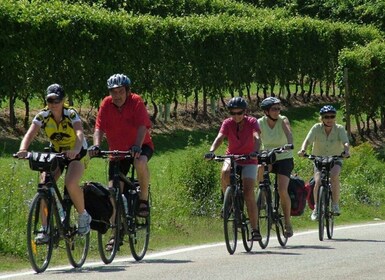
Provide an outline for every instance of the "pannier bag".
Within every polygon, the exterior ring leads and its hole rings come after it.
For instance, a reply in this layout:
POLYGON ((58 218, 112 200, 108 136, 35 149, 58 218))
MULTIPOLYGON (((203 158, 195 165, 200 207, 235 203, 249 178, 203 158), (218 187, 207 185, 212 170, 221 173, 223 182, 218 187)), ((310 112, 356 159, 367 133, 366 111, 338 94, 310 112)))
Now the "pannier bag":
POLYGON ((303 214, 306 205, 307 193, 307 189, 305 188, 305 184, 303 180, 299 177, 295 175, 291 175, 289 183, 288 191, 291 201, 291 216, 299 216, 303 214))
POLYGON ((315 186, 315 182, 313 176, 309 181, 309 182, 305 184, 305 188, 306 188, 308 193, 307 196, 307 201, 308 205, 311 210, 314 210, 315 206, 314 196, 313 191, 315 186))
POLYGON ((102 234, 106 233, 110 225, 110 218, 113 212, 113 207, 110 198, 110 192, 104 186, 99 183, 95 182, 88 182, 83 186, 85 205, 85 207, 88 213, 91 215, 92 219, 91 224, 90 222, 91 229, 96 230, 102 234))

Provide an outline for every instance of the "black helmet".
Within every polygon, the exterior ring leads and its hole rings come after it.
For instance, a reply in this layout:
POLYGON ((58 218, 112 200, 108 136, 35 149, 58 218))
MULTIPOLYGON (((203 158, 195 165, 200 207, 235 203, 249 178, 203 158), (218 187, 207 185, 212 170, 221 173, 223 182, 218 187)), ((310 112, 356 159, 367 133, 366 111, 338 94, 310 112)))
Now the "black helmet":
POLYGON ((322 115, 326 113, 332 113, 336 114, 336 109, 331 105, 327 105, 323 106, 320 110, 320 115, 322 115))
POLYGON ((263 110, 268 110, 275 104, 279 104, 282 102, 277 98, 273 97, 269 97, 265 99, 261 102, 261 105, 260 105, 263 110))
POLYGON ((230 100, 227 104, 227 108, 230 109, 238 109, 236 108, 243 109, 247 109, 248 106, 246 101, 241 97, 234 97, 230 99, 230 100))
POLYGON ((64 91, 61 85, 57 84, 52 84, 47 88, 46 93, 46 100, 50 99, 48 98, 53 98, 61 100, 65 97, 64 91))
POLYGON ((107 85, 108 89, 118 88, 119 87, 123 86, 128 87, 131 85, 131 81, 130 80, 126 75, 122 74, 113 74, 107 81, 107 85))

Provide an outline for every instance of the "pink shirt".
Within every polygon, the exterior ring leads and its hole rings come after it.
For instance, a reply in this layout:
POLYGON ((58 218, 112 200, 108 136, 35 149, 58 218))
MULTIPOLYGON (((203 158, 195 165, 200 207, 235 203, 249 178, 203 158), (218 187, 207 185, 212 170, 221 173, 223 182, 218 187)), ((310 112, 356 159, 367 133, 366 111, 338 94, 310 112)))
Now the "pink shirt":
MULTIPOLYGON (((256 132, 260 133, 260 128, 257 119, 249 116, 245 116, 242 129, 239 129, 237 124, 232 118, 228 118, 224 120, 221 126, 220 131, 223 135, 227 137, 228 141, 228 146, 225 154, 238 154, 236 155, 245 154, 249 154, 255 151, 255 141, 253 135, 256 132)), ((255 164, 258 162, 255 160, 248 160, 241 163, 244 164, 255 164)))

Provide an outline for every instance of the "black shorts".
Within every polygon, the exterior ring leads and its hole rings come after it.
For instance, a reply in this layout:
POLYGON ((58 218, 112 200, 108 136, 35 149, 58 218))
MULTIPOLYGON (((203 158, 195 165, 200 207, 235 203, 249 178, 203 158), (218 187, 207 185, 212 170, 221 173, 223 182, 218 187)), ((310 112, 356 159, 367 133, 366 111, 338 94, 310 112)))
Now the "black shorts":
MULTIPOLYGON (((67 159, 61 160, 59 160, 59 166, 61 173, 62 174, 65 168, 68 168, 68 165, 73 161, 82 161, 82 160, 85 156, 89 156, 87 154, 88 151, 82 147, 82 148, 80 152, 76 158, 71 160, 67 159)), ((56 152, 55 150, 54 152, 56 152)))
POLYGON ((275 173, 279 174, 284 175, 290 178, 291 173, 294 168, 294 163, 293 158, 288 158, 290 159, 285 159, 277 161, 272 165, 272 168, 271 173, 275 173))
MULTIPOLYGON (((132 166, 133 160, 131 159, 123 159, 119 161, 119 166, 120 172, 124 174, 125 175, 127 175, 130 170, 131 164, 132 166)), ((147 145, 143 145, 141 149, 141 155, 145 155, 147 157, 148 161, 150 160, 153 154, 153 151, 151 147, 147 145)), ((114 164, 117 162, 111 161, 109 163, 109 180, 113 180, 114 176, 114 164)))

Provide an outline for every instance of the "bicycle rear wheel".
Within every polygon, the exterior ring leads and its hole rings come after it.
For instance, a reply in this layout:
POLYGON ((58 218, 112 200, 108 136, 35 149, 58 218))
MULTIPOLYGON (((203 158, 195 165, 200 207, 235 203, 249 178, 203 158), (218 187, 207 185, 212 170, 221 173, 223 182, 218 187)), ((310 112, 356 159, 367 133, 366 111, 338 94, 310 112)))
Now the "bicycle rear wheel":
POLYGON ((34 197, 30 206, 27 225, 27 244, 29 260, 33 269, 38 273, 44 272, 47 268, 52 257, 53 245, 53 238, 54 224, 52 212, 46 195, 39 193, 37 193, 34 197), (45 235, 47 236, 46 240, 37 237, 45 235))
POLYGON ((88 255, 90 238, 90 233, 82 235, 78 234, 78 225, 77 227, 78 219, 78 214, 73 205, 70 201, 66 201, 69 205, 65 207, 68 220, 67 221, 65 236, 65 240, 67 256, 71 265, 75 268, 80 268, 84 263, 88 255))
POLYGON ((130 206, 133 214, 131 218, 132 218, 131 228, 129 228, 129 244, 132 256, 138 261, 142 259, 145 255, 148 248, 150 233, 150 228, 151 206, 151 196, 149 195, 148 203, 149 207, 149 213, 147 217, 140 217, 135 214, 136 206, 136 200, 134 196, 130 196, 129 199, 130 206))
POLYGON ((253 242, 251 234, 249 217, 248 216, 247 208, 245 206, 245 202, 243 196, 238 198, 240 199, 239 200, 238 205, 240 205, 241 217, 242 226, 241 224, 241 230, 243 245, 246 251, 246 252, 250 252, 253 246, 253 242))
POLYGON ((322 241, 323 241, 324 237, 324 232, 326 216, 326 197, 327 191, 324 186, 321 185, 319 190, 318 203, 317 208, 318 206, 318 214, 319 234, 319 240, 322 241))
POLYGON ((102 260, 105 264, 109 264, 113 261, 120 246, 120 230, 116 230, 121 228, 121 207, 115 207, 115 215, 114 212, 110 220, 110 225, 105 233, 98 232, 98 248, 99 254, 102 260))
POLYGON ((334 216, 332 212, 332 194, 330 190, 328 193, 326 212, 325 210, 326 219, 326 223, 327 235, 328 239, 332 239, 334 231, 334 216))
POLYGON ((224 232, 226 247, 229 253, 232 254, 235 252, 237 244, 237 223, 235 209, 235 188, 231 186, 228 186, 225 192, 224 201, 223 219, 224 221, 224 232))
POLYGON ((270 198, 267 196, 269 195, 266 190, 267 189, 261 188, 258 190, 257 197, 257 206, 259 215, 258 220, 259 228, 262 239, 259 243, 260 247, 264 250, 266 248, 269 242, 271 226, 271 215, 270 217, 271 209, 270 198))

